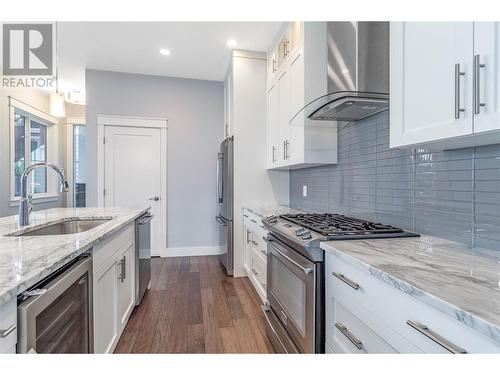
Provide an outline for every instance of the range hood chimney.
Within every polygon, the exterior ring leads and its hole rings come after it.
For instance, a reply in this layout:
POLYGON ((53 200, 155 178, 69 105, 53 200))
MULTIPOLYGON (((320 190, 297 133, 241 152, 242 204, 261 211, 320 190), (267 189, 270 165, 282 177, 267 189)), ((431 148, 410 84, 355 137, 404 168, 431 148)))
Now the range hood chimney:
POLYGON ((291 123, 302 114, 312 120, 337 121, 357 121, 389 109, 389 22, 327 22, 327 28, 328 58, 327 62, 328 88, 329 94, 319 97, 308 104, 292 118, 291 123))

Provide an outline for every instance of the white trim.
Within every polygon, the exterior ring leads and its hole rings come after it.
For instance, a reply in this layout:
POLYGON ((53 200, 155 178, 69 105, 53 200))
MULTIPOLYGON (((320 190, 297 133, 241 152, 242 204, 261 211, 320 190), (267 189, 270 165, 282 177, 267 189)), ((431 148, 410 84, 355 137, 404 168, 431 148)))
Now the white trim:
POLYGON ((44 111, 38 109, 11 96, 9 96, 9 105, 19 109, 30 114, 50 123, 55 124, 59 124, 59 118, 53 116, 44 111))
POLYGON ((107 115, 97 114, 97 125, 100 126, 108 125, 119 126, 141 127, 158 128, 167 128, 168 120, 165 118, 145 117, 127 116, 111 115, 107 115))
POLYGON ((70 117, 66 117, 65 120, 66 124, 71 124, 84 125, 86 124, 86 120, 84 116, 68 116, 70 117))
MULTIPOLYGON (((48 115, 44 112, 37 109, 12 97, 9 97, 9 143, 10 147, 9 152, 9 191, 9 203, 10 207, 18 206, 19 197, 15 196, 15 190, 14 159, 15 157, 14 120, 16 109, 26 117, 25 131, 26 143, 29 140, 27 134, 31 125, 31 121, 34 120, 45 126, 47 129, 46 161, 60 166, 59 149, 59 119, 48 115)), ((58 187, 58 182, 47 175, 46 192, 34 194, 32 200, 33 204, 55 201, 59 200, 58 187)), ((29 161, 25 156, 25 166, 27 166, 29 161)), ((25 154, 28 149, 25 144, 25 154)))
MULTIPOLYGON (((167 136, 168 120, 165 118, 143 117, 131 116, 109 115, 97 114, 97 159, 98 163, 97 168, 97 207, 104 207, 104 197, 103 193, 104 189, 104 133, 105 135, 104 126, 122 126, 141 127, 158 128, 162 129, 161 134, 163 144, 162 145, 162 156, 161 154, 162 169, 167 174, 167 154, 166 150, 167 144, 167 136)), ((166 185, 165 188, 162 187, 162 196, 167 197, 166 185)))
POLYGON ((222 254, 222 249, 218 246, 208 246, 206 247, 173 247, 167 248, 162 251, 160 255, 162 257, 172 257, 193 256, 203 256, 218 255, 222 254))
POLYGON ((97 115, 97 207, 104 207, 105 202, 104 198, 105 176, 104 172, 105 162, 105 146, 104 142, 105 126, 121 126, 155 128, 160 128, 161 146, 160 164, 161 172, 161 195, 163 203, 160 227, 165 229, 165 235, 161 235, 160 249, 166 249, 168 241, 167 237, 168 235, 168 211, 167 180, 168 173, 167 168, 168 164, 167 159, 167 153, 168 141, 167 137, 168 119, 141 117, 121 116, 101 115, 97 115))

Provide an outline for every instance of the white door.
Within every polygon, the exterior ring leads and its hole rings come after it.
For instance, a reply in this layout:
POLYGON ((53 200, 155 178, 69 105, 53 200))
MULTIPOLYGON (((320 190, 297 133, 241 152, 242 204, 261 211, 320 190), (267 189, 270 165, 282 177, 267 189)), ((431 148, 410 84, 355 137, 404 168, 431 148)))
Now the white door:
POLYGON ((152 255, 160 255, 162 244, 166 238, 166 227, 160 227, 163 220, 162 216, 166 214, 166 197, 161 196, 162 186, 167 181, 161 181, 162 171, 162 144, 161 129, 157 128, 118 126, 105 126, 104 165, 104 186, 105 190, 104 201, 104 207, 145 207, 150 206, 154 218, 151 222, 152 255))
POLYGON ((272 167, 274 165, 278 162, 278 147, 280 136, 279 108, 279 102, 277 84, 273 83, 269 89, 267 94, 268 106, 267 110, 268 112, 267 124, 268 128, 268 166, 272 167))
POLYGON ((496 130, 500 129, 500 94, 498 89, 500 86, 500 22, 474 22, 474 72, 476 75, 478 85, 477 88, 479 95, 474 97, 474 101, 473 106, 475 114, 474 123, 474 132, 476 133, 485 131, 496 130))
POLYGON ((391 147, 428 142, 472 133, 473 114, 472 107, 472 84, 473 22, 391 22, 391 104, 391 147), (459 63, 459 70, 457 75, 455 69, 459 63))

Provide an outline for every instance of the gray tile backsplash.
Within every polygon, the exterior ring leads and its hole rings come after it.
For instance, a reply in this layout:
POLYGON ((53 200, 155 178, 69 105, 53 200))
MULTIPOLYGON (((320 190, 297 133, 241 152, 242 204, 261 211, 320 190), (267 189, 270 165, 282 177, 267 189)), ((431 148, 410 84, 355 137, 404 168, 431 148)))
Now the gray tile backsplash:
POLYGON ((358 122, 338 125, 338 164, 290 171, 290 203, 292 207, 314 212, 324 212, 341 213, 390 224, 421 233, 446 238, 467 244, 500 251, 500 144, 496 145, 439 152, 434 152, 424 149, 394 150, 389 149, 389 126, 388 111, 358 122), (308 185, 308 197, 302 197, 302 185, 308 185))

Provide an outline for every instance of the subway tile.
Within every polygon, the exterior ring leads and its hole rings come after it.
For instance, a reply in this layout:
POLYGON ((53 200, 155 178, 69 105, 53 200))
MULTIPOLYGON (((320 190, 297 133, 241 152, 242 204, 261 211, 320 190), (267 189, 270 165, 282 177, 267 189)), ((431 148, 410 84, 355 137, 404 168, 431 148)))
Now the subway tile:
POLYGON ((343 123, 338 126, 338 164, 290 172, 290 201, 292 206, 315 212, 334 212, 377 221, 465 243, 500 251, 500 145, 435 152, 422 147, 415 150, 407 149, 390 149, 389 138, 389 115, 387 111, 354 124, 343 123), (302 197, 302 184, 309 185, 309 194, 307 198, 302 197))

